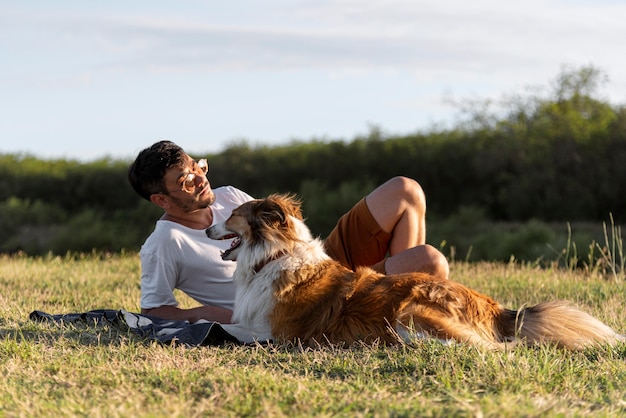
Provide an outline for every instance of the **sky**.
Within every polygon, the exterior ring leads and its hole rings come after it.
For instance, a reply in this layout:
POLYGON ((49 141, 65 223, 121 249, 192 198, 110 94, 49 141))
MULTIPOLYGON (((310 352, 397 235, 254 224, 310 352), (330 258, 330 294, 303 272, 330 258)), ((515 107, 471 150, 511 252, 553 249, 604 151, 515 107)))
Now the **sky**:
POLYGON ((491 0, 275 0, 253 1, 231 0, 118 0, 96 1, 74 0, 0 0, 0 153, 23 153, 46 159, 60 158, 87 161, 103 158, 132 159, 142 149, 161 139, 173 140, 191 154, 215 153, 240 140, 269 146, 309 140, 350 140, 366 134, 375 126, 387 135, 402 135, 448 126, 460 116, 457 104, 467 100, 495 99, 552 83, 563 69, 593 65, 609 78, 601 90, 604 98, 614 104, 626 104, 626 0, 537 0, 513 1, 491 0))

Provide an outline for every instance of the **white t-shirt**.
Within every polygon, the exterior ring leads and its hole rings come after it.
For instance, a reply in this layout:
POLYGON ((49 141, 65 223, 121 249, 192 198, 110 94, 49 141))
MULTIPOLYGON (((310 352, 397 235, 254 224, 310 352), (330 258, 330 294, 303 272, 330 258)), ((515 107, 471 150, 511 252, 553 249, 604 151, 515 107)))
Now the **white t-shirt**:
MULTIPOLYGON (((174 306, 178 305, 173 293, 173 289, 179 289, 201 304, 233 309, 235 288, 232 278, 236 265, 234 261, 223 261, 219 253, 230 246, 230 240, 212 240, 207 237, 204 229, 192 229, 171 221, 159 220, 150 236, 146 240, 140 250, 141 268, 141 309, 151 309, 165 305, 174 306)), ((236 207, 252 199, 248 194, 231 186, 225 186, 214 189, 216 199, 211 208, 213 215, 213 224, 225 221, 236 207)))

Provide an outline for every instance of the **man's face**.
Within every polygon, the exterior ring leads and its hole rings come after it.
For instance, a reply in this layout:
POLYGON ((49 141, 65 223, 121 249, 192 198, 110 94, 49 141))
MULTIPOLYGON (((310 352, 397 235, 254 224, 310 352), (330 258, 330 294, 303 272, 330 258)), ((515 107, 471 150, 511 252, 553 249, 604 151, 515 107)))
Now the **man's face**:
POLYGON ((188 212, 208 207, 215 202, 215 196, 206 175, 208 171, 208 164, 204 166, 205 160, 195 161, 188 156, 185 163, 180 166, 169 168, 164 177, 165 189, 172 202, 183 210, 188 212))

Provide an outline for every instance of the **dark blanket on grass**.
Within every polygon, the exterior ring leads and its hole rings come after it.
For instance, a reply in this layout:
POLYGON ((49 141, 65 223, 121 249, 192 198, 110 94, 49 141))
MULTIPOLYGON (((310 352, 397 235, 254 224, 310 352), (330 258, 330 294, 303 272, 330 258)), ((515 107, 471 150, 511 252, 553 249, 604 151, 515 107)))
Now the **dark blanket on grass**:
POLYGON ((242 343, 264 342, 251 333, 237 329, 236 325, 223 325, 216 322, 200 321, 196 323, 185 321, 169 320, 130 312, 123 310, 115 310, 101 309, 81 313, 51 314, 40 311, 33 311, 30 315, 31 320, 43 322, 47 321, 61 324, 68 323, 84 322, 92 325, 115 324, 128 326, 134 333, 146 339, 158 341, 165 344, 173 343, 194 346, 221 345, 227 342, 242 343), (226 332, 225 327, 229 328, 231 332, 226 332))

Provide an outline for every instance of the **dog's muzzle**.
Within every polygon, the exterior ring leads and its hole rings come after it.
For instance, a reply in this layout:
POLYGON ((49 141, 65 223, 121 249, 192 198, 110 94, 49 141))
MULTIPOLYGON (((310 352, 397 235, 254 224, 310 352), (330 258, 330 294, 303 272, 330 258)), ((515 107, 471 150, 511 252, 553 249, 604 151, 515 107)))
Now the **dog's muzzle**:
POLYGON ((224 260, 236 261, 237 251, 236 251, 240 246, 242 242, 241 236, 235 233, 228 231, 223 228, 218 224, 206 229, 205 232, 208 238, 218 240, 234 239, 231 243, 230 248, 221 252, 221 258, 224 260))

